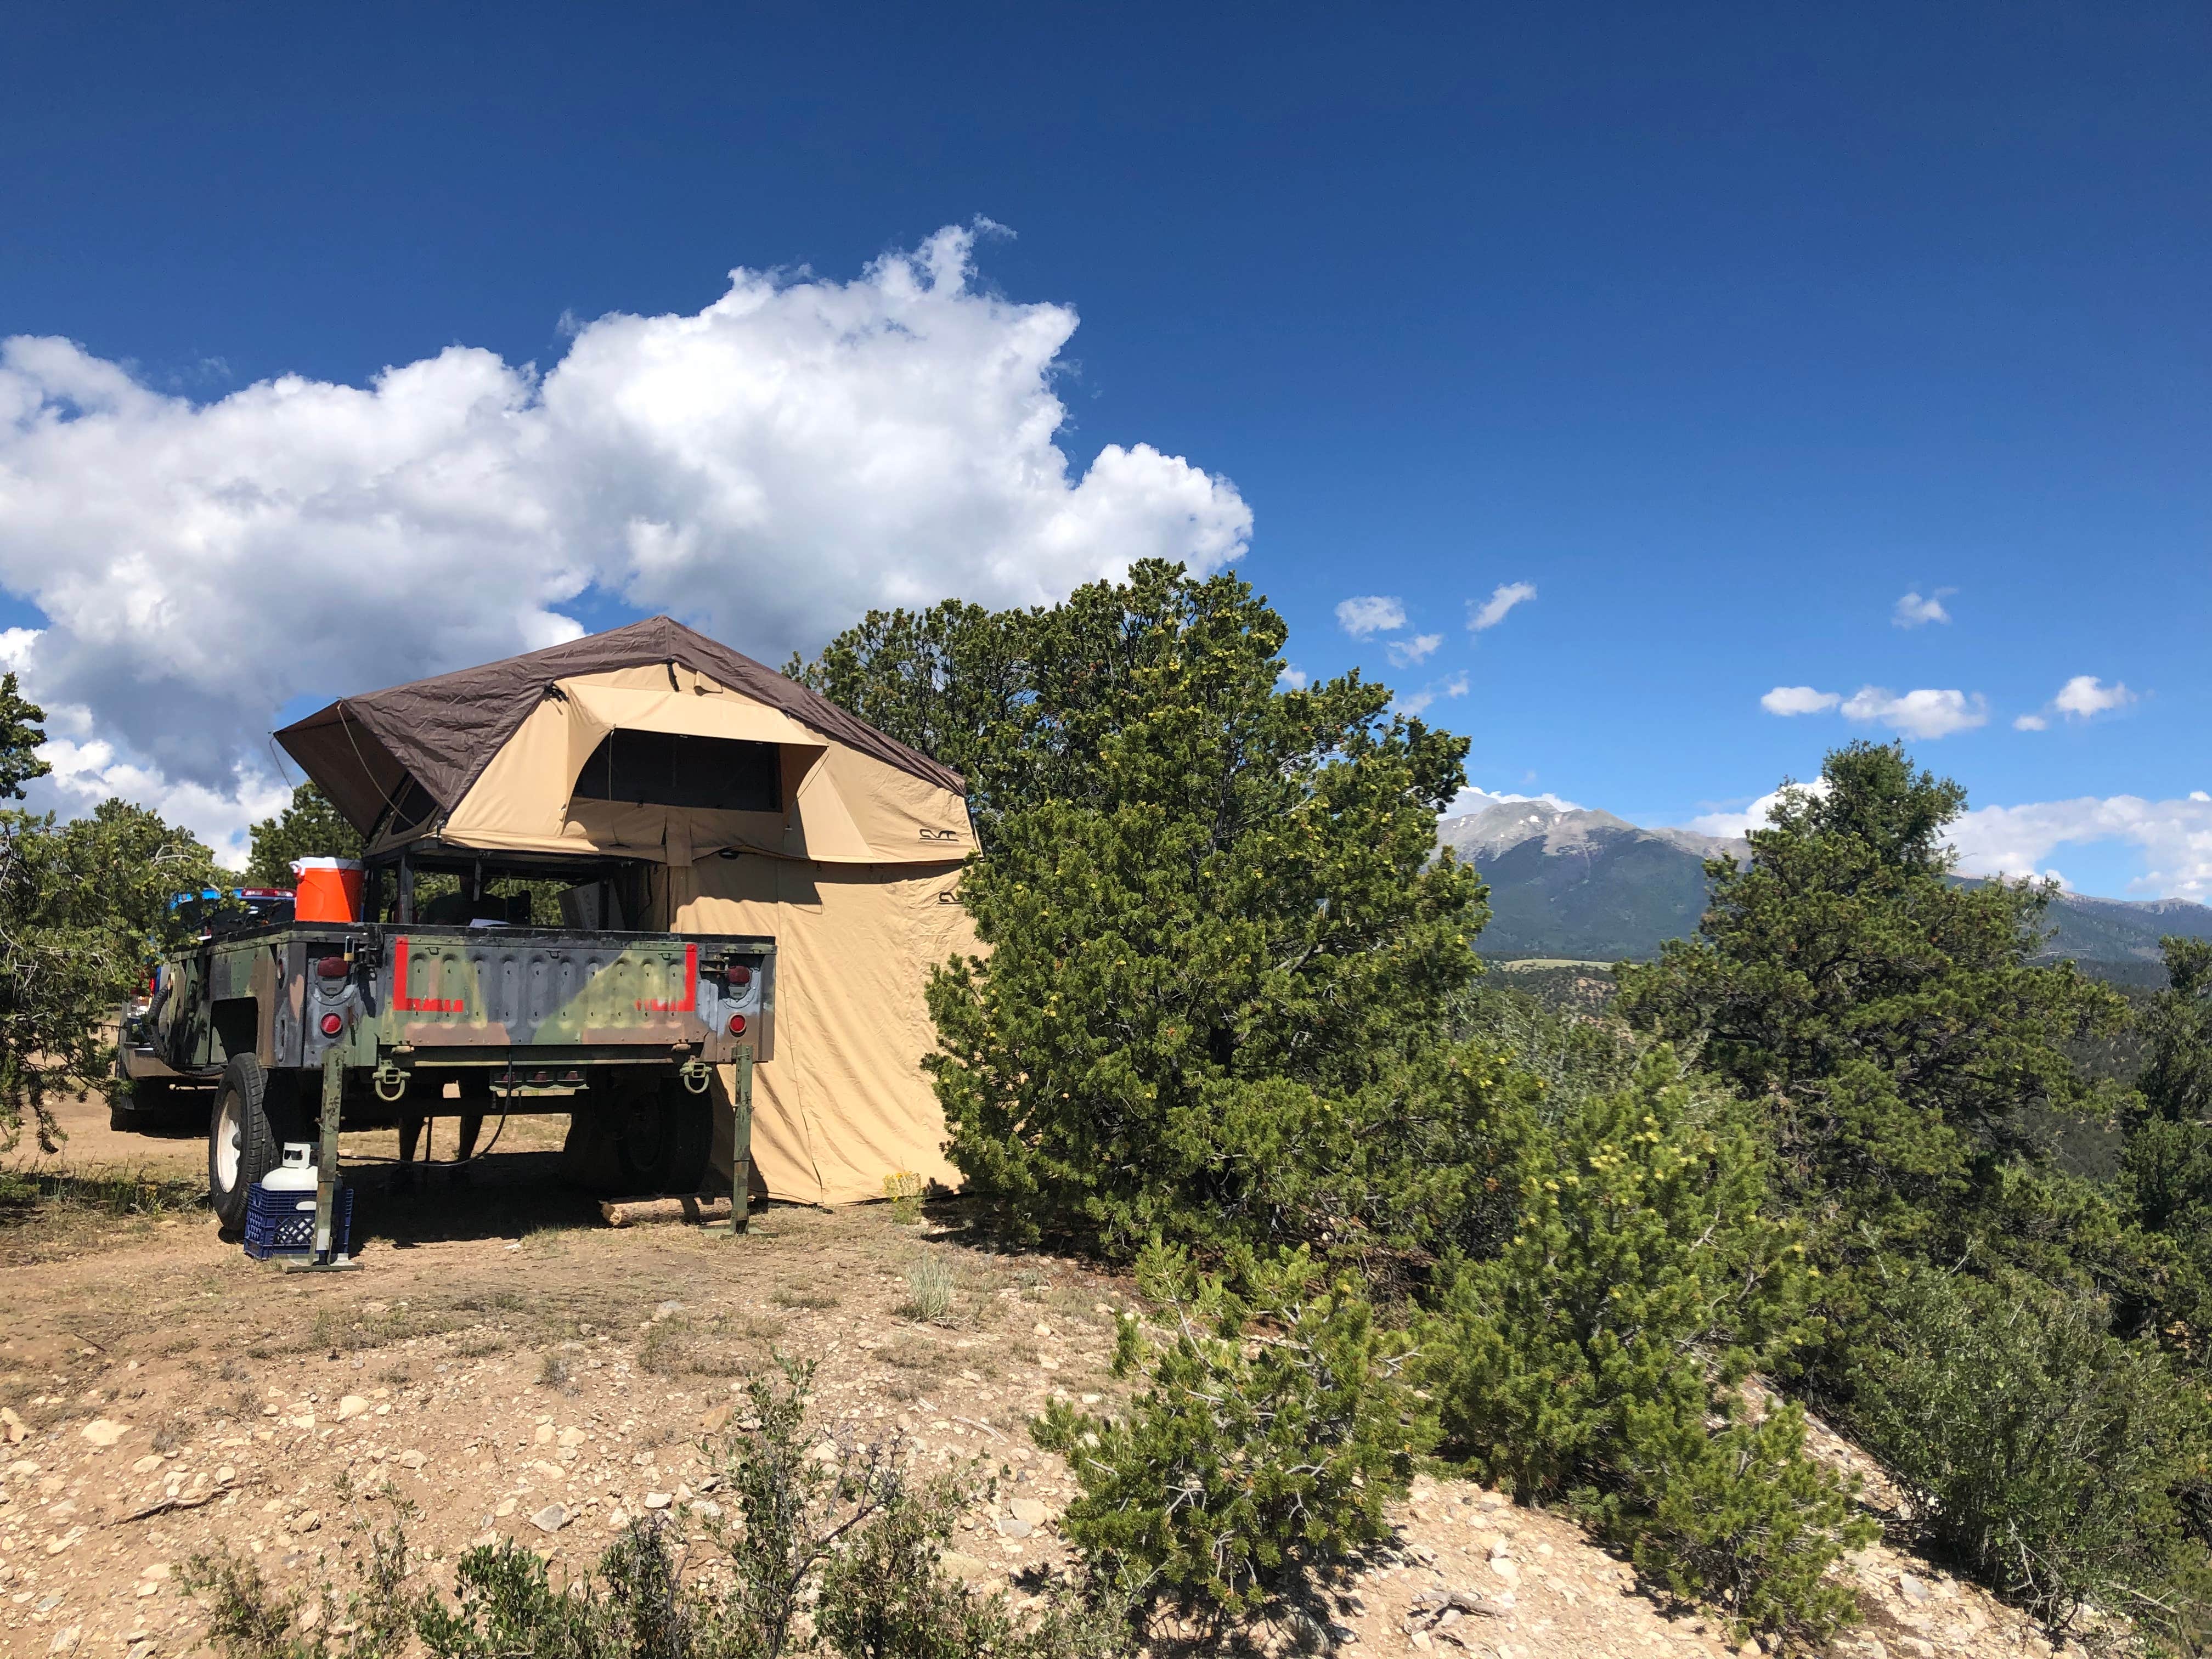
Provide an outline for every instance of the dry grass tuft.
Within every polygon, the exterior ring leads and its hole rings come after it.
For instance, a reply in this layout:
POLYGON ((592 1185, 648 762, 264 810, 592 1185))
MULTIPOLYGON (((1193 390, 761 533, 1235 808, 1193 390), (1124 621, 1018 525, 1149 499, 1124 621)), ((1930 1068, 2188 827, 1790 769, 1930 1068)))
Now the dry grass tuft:
POLYGON ((908 1268, 908 1296, 898 1310, 905 1316, 920 1323, 939 1324, 950 1322, 954 1305, 954 1282, 952 1274, 945 1263, 932 1255, 918 1257, 908 1268))

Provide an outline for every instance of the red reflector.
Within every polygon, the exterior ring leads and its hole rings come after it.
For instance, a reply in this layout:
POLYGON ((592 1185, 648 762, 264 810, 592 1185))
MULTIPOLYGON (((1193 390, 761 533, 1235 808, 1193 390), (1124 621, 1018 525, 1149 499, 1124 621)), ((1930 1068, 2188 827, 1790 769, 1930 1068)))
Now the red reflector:
POLYGON ((316 971, 320 977, 326 979, 341 979, 346 977, 348 971, 348 963, 343 957, 326 957, 319 960, 316 964, 316 971))
POLYGON ((335 1036, 342 1030, 343 1023, 340 1015, 331 1012, 322 1016, 319 1024, 323 1034, 327 1036, 335 1036))
POLYGON ((730 1017, 728 1028, 732 1035, 743 1035, 747 1028, 746 1018, 741 1013, 735 1013, 730 1017))
POLYGON ((726 973, 727 982, 732 987, 740 988, 749 985, 753 978, 750 968, 742 965, 730 967, 726 973))

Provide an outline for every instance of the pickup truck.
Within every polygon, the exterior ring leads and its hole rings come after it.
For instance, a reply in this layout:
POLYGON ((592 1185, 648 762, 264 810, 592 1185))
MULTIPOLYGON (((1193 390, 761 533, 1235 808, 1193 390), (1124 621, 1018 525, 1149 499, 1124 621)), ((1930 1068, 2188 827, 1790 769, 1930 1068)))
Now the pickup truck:
POLYGON ((242 1226, 251 1186, 280 1162, 284 1143, 313 1139, 320 1126, 325 1055, 337 1049, 343 1073, 342 1129, 386 1127, 410 1116, 548 1111, 570 1114, 569 1163, 591 1184, 641 1194, 698 1192, 713 1146, 713 1068, 736 1061, 741 1046, 764 1060, 773 1047, 775 943, 772 939, 515 926, 275 921, 208 937, 161 961, 144 1007, 125 1013, 117 1067, 131 1085, 125 1111, 149 1117, 206 1108, 210 1203, 227 1227, 242 1226))

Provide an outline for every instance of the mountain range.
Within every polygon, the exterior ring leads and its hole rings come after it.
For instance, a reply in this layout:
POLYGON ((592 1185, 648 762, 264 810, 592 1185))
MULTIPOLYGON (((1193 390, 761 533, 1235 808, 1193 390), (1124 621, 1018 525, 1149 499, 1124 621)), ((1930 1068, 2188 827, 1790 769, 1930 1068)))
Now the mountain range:
MULTIPOLYGON (((1644 829, 1607 812, 1528 799, 1503 801, 1439 823, 1439 841, 1478 870, 1491 887, 1492 919, 1478 943, 1484 955, 1502 959, 1551 958, 1605 962, 1651 957, 1665 940, 1693 933, 1705 904, 1707 884, 1702 862, 1711 857, 1747 858, 1747 842, 1672 828, 1644 829)), ((2181 900, 2123 901, 2066 893, 2057 896, 2045 919, 2054 930, 2041 954, 2073 958, 2108 978, 2145 982, 2160 979, 2159 938, 2168 933, 2212 939, 2212 908, 2181 900)))

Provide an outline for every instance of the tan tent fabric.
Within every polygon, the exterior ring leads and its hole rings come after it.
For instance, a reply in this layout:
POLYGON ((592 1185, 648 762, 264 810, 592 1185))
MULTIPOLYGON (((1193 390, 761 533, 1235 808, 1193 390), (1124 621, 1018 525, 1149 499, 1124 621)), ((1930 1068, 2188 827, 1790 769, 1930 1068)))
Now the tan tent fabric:
POLYGON ((452 811, 556 681, 619 671, 662 674, 675 690, 686 672, 702 674, 795 720, 822 736, 958 796, 965 793, 959 775, 888 737, 803 685, 664 616, 470 669, 343 699, 274 734, 341 811, 364 835, 374 833, 394 811, 411 821, 428 809, 452 811))
POLYGON ((449 844, 492 850, 615 854, 681 864, 726 848, 765 852, 819 862, 936 864, 974 849, 963 798, 860 750, 829 741, 782 713, 689 670, 673 690, 668 669, 653 666, 559 681, 485 766, 450 815, 377 838, 376 851, 433 833, 449 844), (775 743, 782 751, 787 814, 720 811, 571 799, 576 776, 599 740, 617 727, 775 743))
POLYGON ((675 932, 775 933, 778 941, 776 1058, 755 1071, 754 1160, 769 1194, 833 1204, 882 1197, 886 1176, 911 1170, 952 1187, 960 1178, 943 1157, 944 1121, 919 1062, 936 1044, 924 997, 928 969, 953 954, 977 948, 969 920, 954 896, 959 867, 819 866, 757 854, 704 860, 667 873, 667 896, 675 932))

